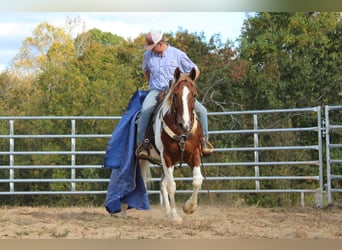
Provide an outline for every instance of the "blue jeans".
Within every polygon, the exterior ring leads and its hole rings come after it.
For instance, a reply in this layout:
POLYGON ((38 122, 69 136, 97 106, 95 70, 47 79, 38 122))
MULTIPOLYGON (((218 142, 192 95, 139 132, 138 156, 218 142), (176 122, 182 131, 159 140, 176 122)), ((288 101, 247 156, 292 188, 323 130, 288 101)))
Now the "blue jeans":
MULTIPOLYGON (((138 135, 137 142, 138 144, 142 142, 145 138, 145 132, 147 128, 149 121, 154 109, 157 102, 158 94, 161 92, 158 90, 150 90, 145 99, 142 105, 141 113, 139 118, 137 131, 138 135)), ((195 103, 195 110, 198 115, 200 121, 203 128, 203 132, 204 136, 208 138, 208 130, 207 109, 200 102, 196 100, 195 103)))

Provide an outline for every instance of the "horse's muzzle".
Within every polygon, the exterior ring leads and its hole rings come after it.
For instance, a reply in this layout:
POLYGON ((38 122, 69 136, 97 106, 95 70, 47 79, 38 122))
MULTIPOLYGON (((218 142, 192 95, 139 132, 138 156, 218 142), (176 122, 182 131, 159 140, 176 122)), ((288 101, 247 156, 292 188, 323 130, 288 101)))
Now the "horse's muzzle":
POLYGON ((184 133, 189 133, 191 130, 192 126, 192 122, 188 122, 187 124, 181 123, 179 123, 179 126, 183 134, 184 133))

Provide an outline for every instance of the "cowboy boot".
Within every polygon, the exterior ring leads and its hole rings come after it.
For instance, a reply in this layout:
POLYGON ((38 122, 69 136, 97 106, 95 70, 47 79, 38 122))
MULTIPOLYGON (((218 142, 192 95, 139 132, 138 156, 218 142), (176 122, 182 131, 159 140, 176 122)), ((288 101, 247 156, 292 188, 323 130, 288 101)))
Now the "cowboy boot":
POLYGON ((214 148, 213 146, 206 137, 204 137, 200 139, 202 148, 202 155, 205 156, 212 154, 214 152, 214 148))
POLYGON ((148 160, 150 156, 150 142, 148 138, 147 138, 143 140, 138 146, 135 153, 137 158, 141 159, 148 160))

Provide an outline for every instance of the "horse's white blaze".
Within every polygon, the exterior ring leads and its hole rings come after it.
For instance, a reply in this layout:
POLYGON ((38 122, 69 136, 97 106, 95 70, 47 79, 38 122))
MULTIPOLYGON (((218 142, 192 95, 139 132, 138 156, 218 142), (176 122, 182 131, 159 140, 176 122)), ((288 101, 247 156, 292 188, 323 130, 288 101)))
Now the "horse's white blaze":
POLYGON ((190 93, 190 89, 189 91, 188 87, 184 87, 182 96, 183 110, 183 117, 184 125, 183 123, 184 128, 188 129, 188 131, 191 127, 191 121, 190 112, 188 106, 188 96, 190 93))

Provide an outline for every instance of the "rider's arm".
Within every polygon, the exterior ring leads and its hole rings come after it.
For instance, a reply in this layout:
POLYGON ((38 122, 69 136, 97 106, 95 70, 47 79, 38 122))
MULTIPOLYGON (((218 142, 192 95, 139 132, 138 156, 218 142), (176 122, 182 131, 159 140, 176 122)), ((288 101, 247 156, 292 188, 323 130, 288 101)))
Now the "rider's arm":
POLYGON ((144 72, 144 76, 148 84, 150 81, 150 75, 149 71, 144 71, 143 74, 144 72))

